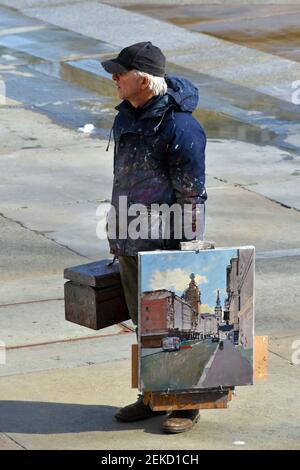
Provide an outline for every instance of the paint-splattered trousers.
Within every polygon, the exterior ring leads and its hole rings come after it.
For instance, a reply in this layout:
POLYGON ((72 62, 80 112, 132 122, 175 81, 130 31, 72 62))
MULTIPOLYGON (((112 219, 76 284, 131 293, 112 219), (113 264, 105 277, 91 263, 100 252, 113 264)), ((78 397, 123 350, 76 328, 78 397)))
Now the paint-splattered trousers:
POLYGON ((125 296, 126 301, 129 313, 133 323, 137 326, 138 324, 138 256, 118 256, 119 262, 120 274, 125 296))

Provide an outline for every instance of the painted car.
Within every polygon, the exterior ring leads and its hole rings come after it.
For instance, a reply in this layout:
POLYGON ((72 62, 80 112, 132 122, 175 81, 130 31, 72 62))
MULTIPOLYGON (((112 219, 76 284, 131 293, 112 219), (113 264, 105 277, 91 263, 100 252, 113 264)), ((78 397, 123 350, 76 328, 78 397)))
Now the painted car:
POLYGON ((180 349, 180 345, 181 341, 179 337, 164 337, 162 341, 162 347, 163 351, 169 352, 172 351, 177 351, 180 349))

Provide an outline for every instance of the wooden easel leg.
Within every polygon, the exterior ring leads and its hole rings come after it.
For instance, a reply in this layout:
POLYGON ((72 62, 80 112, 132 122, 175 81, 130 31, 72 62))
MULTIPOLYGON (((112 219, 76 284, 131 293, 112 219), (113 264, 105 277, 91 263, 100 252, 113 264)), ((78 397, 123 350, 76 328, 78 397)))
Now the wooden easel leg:
POLYGON ((136 344, 132 344, 131 347, 131 387, 134 388, 138 388, 138 345, 136 344))
POLYGON ((263 380, 267 380, 268 374, 268 336, 255 336, 254 339, 254 380, 256 381, 263 380))

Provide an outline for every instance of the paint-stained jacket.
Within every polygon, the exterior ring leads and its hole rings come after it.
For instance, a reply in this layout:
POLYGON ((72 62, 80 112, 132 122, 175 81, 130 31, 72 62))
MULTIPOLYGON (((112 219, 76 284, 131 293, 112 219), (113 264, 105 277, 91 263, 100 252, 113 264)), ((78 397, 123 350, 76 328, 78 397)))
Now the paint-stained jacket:
MULTIPOLYGON (((138 251, 145 251, 159 249, 177 249, 179 241, 174 239, 172 225, 170 239, 159 238, 155 239, 150 239, 150 204, 166 204, 171 205, 176 202, 183 204, 203 204, 207 197, 205 187, 205 155, 206 137, 203 129, 196 119, 191 114, 198 104, 198 89, 190 82, 182 78, 166 76, 168 90, 165 95, 154 97, 141 108, 136 109, 126 100, 116 107, 118 111, 113 127, 113 134, 115 143, 114 154, 114 177, 112 198, 111 202, 116 211, 117 221, 117 228, 121 229, 121 236, 113 236, 108 234, 111 252, 116 255, 136 255, 138 251), (124 237, 124 233, 131 221, 137 217, 138 213, 127 216, 126 212, 132 204, 144 204, 149 210, 148 220, 142 223, 144 229, 149 221, 149 238, 144 236, 135 240, 124 237), (119 206, 120 196, 127 196, 127 205, 123 207, 119 206)), ((187 239, 182 236, 181 240, 187 239)))

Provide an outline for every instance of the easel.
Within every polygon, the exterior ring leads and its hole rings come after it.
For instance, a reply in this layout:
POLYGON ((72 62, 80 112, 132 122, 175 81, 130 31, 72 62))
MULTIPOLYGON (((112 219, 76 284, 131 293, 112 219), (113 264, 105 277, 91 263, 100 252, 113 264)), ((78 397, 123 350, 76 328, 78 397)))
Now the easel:
MULTIPOLYGON (((144 403, 149 405, 153 411, 166 411, 192 409, 224 409, 228 407, 228 404, 232 399, 234 387, 226 387, 218 389, 211 389, 202 391, 176 392, 152 392, 150 391, 144 392, 144 403)), ((254 371, 254 381, 267 380, 268 358, 268 336, 254 336, 254 359, 253 363, 254 371)), ((214 242, 192 241, 190 242, 181 242, 181 250, 190 251, 196 251, 214 248, 214 242)), ((138 388, 138 344, 132 344, 132 388, 138 388)))

